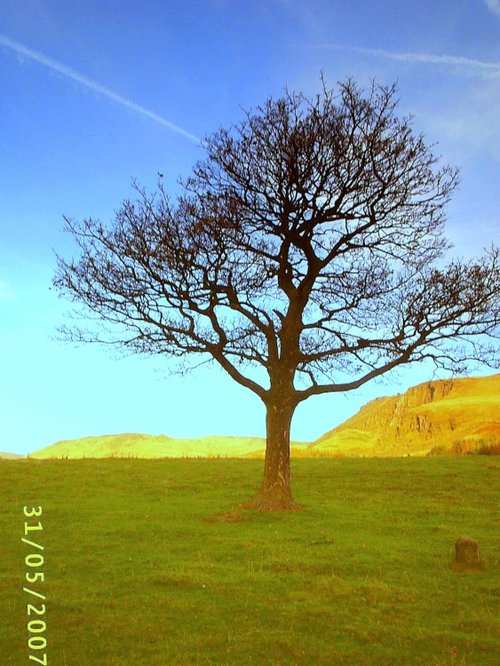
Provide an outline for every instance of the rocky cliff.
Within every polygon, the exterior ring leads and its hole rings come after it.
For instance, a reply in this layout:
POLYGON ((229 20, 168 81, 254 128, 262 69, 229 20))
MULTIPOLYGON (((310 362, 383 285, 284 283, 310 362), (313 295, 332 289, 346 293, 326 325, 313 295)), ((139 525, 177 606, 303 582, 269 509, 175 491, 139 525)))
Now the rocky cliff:
POLYGON ((500 373, 489 377, 471 378, 458 378, 429 382, 410 388, 405 394, 379 398, 367 404, 354 416, 310 445, 308 453, 319 455, 349 455, 380 456, 425 455, 437 446, 444 450, 454 448, 463 452, 482 444, 500 444, 500 373))

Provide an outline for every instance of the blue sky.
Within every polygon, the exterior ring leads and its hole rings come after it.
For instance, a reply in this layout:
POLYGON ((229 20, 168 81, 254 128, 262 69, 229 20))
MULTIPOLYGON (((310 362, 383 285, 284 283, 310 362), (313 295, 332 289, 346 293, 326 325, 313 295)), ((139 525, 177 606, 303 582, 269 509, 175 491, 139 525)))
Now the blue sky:
MULTIPOLYGON (((349 75, 364 85, 373 77, 381 83, 399 82, 400 112, 414 114, 414 125, 431 143, 438 142, 443 161, 461 167, 461 186, 448 210, 448 237, 456 244, 452 254, 465 258, 480 255, 483 247, 499 240, 498 205, 500 142, 498 103, 500 96, 500 0, 252 0, 159 1, 101 0, 1 0, 0 15, 0 450, 27 453, 61 439, 116 432, 146 432, 191 437, 207 434, 264 435, 264 412, 260 400, 217 370, 202 369, 185 377, 169 374, 169 360, 118 357, 98 347, 75 347, 55 340, 57 326, 65 323, 70 306, 50 288, 55 266, 54 250, 68 257, 74 249, 69 235, 62 233, 63 215, 111 220, 122 199, 132 195, 131 178, 153 189, 160 170, 167 188, 175 195, 178 176, 187 175, 192 164, 203 155, 196 139, 242 118, 243 112, 288 88, 312 94, 318 91, 320 70, 331 85, 349 75)), ((374 396, 396 393, 432 377, 433 367, 415 367, 397 372, 352 394, 321 396, 298 407, 291 434, 297 439, 312 440, 341 422, 374 396)))

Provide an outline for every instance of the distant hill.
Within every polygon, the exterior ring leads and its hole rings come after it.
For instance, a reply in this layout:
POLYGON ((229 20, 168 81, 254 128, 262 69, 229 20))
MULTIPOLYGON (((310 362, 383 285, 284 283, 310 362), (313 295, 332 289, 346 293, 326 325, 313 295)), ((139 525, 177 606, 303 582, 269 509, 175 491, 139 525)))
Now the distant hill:
POLYGON ((0 452, 0 459, 17 459, 24 458, 24 456, 17 454, 4 452, 0 452))
MULTIPOLYGON (((432 451, 465 453, 481 445, 500 445, 500 373, 489 377, 471 378, 457 378, 423 383, 410 389, 402 395, 378 398, 368 403, 355 415, 312 443, 292 442, 292 456, 297 458, 308 457, 353 456, 373 457, 384 456, 425 455, 432 451)), ((31 454, 34 459, 63 458, 75 459, 88 458, 131 457, 144 458, 217 457, 260 458, 264 457, 265 443, 264 438, 248 437, 214 436, 186 439, 155 435, 128 433, 61 441, 31 454)))
MULTIPOLYGON (((171 438, 164 435, 154 435, 127 433, 128 434, 108 435, 72 440, 61 441, 30 454, 31 458, 43 459, 52 458, 97 458, 120 457, 155 458, 172 457, 176 458, 185 457, 237 457, 241 458, 250 457, 264 457, 265 442, 264 438, 246 437, 216 436, 189 439, 171 438)), ((292 447, 306 448, 306 443, 292 443, 292 447)))
POLYGON ((442 453, 449 451, 464 453, 481 445, 500 445, 500 373, 486 377, 458 378, 427 382, 411 388, 404 394, 376 399, 368 403, 355 415, 308 446, 303 456, 329 456, 334 455, 375 456, 425 455, 435 449, 442 453))

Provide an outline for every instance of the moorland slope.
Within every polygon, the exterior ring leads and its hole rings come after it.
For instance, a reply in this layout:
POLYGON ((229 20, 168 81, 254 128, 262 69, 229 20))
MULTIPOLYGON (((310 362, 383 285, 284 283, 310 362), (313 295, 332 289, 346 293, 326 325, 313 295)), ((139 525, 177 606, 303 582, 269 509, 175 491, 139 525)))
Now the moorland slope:
POLYGON ((500 374, 483 377, 457 378, 427 382, 411 388, 402 395, 378 398, 366 404, 351 418, 310 444, 304 455, 326 456, 331 455, 370 456, 426 455, 434 449, 443 452, 467 453, 482 445, 500 444, 500 374))
MULTIPOLYGON (((483 377, 457 378, 427 382, 411 388, 405 394, 378 398, 368 403, 352 417, 312 443, 292 442, 292 457, 328 457, 332 456, 395 457, 410 455, 425 455, 432 451, 463 453, 476 449, 481 445, 500 445, 500 374, 483 377)), ((31 454, 32 459, 65 458, 70 459, 124 457, 150 458, 215 457, 242 458, 260 458, 264 456, 265 442, 264 438, 250 437, 212 436, 188 439, 146 434, 126 433, 61 441, 31 454)))
MULTIPOLYGON (((54 458, 66 458, 70 459, 122 457, 153 458, 167 458, 200 457, 208 458, 223 457, 243 458, 248 457, 257 457, 262 456, 265 448, 265 439, 255 437, 210 436, 190 439, 168 437, 164 435, 154 435, 131 433, 108 435, 61 441, 33 453, 30 457, 39 459, 54 458)), ((291 446, 304 449, 307 444, 294 442, 291 446)))

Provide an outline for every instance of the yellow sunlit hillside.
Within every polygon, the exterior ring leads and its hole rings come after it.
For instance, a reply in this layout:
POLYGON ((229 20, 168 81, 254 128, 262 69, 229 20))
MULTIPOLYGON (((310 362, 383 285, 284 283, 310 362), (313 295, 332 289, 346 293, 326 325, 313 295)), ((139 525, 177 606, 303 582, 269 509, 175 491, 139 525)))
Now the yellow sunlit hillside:
POLYGON ((368 403, 355 415, 311 444, 304 455, 400 456, 405 455, 425 455, 438 447, 443 453, 450 449, 463 454, 481 445, 500 445, 500 374, 485 377, 457 378, 423 383, 409 389, 405 394, 388 397, 382 397, 368 403))
MULTIPOLYGON (((477 378, 456 378, 423 383, 410 389, 405 394, 388 397, 381 397, 368 403, 355 415, 312 443, 292 442, 292 457, 306 457, 353 456, 373 457, 386 456, 425 455, 432 451, 463 453, 473 451, 482 445, 500 445, 500 374, 477 378)), ((56 458, 78 459, 115 457, 160 458, 203 457, 263 458, 266 440, 255 437, 211 436, 187 439, 145 434, 127 433, 123 434, 87 437, 82 439, 61 441, 33 453, 30 457, 39 459, 56 458)))
MULTIPOLYGON (((62 441, 54 444, 34 453, 29 457, 42 459, 53 458, 100 458, 117 457, 157 458, 170 457, 174 458, 189 457, 204 457, 208 458, 219 457, 263 457, 265 447, 265 439, 252 437, 210 436, 199 438, 186 439, 182 438, 171 438, 164 435, 154 435, 127 433, 128 434, 109 435, 62 441)), ((305 448, 306 444, 295 443, 291 446, 305 448)))

